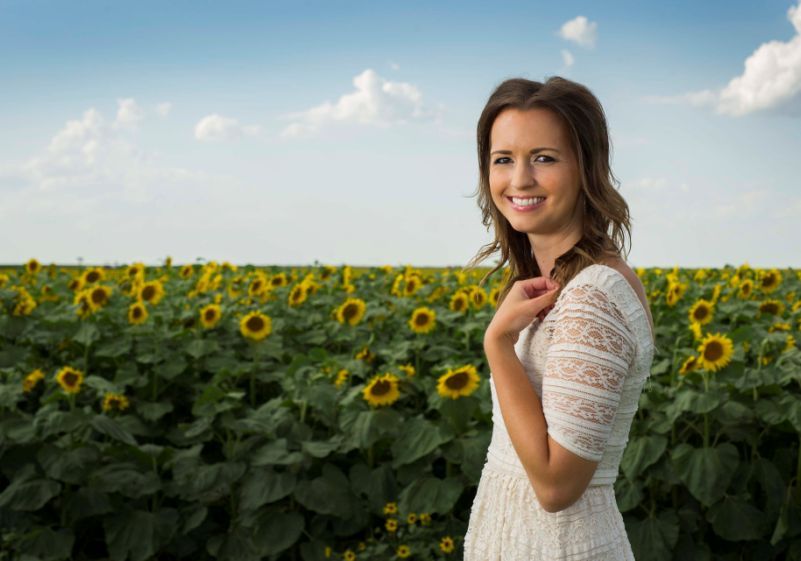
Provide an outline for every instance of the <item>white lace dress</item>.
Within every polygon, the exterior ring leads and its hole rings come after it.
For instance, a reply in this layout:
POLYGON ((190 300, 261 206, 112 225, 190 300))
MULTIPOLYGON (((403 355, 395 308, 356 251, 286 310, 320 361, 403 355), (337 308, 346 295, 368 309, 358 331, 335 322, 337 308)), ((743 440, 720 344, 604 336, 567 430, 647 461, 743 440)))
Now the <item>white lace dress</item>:
POLYGON ((493 429, 485 463, 472 507, 464 540, 464 561, 633 561, 634 557, 617 504, 613 487, 644 382, 649 375, 655 349, 648 317, 635 291, 620 272, 605 265, 594 264, 580 271, 564 288, 551 311, 541 323, 538 319, 520 333, 514 349, 541 401, 549 435, 560 444, 581 457, 600 462, 588 487, 576 502, 564 510, 550 513, 541 507, 508 435, 501 412, 494 383, 490 374, 493 429))

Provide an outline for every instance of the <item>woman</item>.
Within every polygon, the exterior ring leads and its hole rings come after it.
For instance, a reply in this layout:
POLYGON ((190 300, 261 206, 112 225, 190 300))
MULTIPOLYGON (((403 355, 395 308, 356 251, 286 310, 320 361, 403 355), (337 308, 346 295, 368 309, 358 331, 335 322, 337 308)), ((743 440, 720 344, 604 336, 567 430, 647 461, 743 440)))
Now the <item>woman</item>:
POLYGON ((609 142, 604 110, 586 86, 555 76, 543 83, 522 79, 505 80, 491 95, 478 121, 479 199, 485 225, 493 225, 496 239, 473 260, 473 264, 500 249, 503 260, 487 277, 509 261, 510 276, 501 291, 496 312, 485 333, 484 348, 488 361, 493 409, 493 433, 464 538, 464 561, 583 560, 634 560, 613 487, 645 378, 649 375, 655 349, 652 320, 644 287, 621 256, 624 229, 630 233, 628 206, 614 186, 609 163, 609 142))

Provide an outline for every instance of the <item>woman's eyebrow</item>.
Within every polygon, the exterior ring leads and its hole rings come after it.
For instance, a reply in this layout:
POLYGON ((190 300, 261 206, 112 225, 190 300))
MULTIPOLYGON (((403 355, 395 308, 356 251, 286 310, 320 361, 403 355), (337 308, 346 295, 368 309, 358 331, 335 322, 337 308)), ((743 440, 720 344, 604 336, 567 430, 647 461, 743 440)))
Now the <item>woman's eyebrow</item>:
MULTIPOLYGON (((559 151, 558 149, 549 147, 539 147, 531 150, 530 151, 531 154, 546 150, 550 150, 558 153, 559 151)), ((509 154, 513 153, 509 150, 495 150, 490 153, 490 155, 497 154, 495 153, 502 154, 509 154)))

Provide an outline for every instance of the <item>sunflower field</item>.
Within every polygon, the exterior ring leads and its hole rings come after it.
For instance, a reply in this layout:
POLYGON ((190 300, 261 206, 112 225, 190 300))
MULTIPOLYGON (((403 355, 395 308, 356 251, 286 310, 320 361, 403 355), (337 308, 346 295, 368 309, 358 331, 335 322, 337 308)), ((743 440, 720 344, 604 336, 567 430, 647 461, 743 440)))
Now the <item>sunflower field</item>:
MULTIPOLYGON (((494 312, 505 269, 481 283, 488 269, 353 268, 349 266, 239 267, 227 262, 174 266, 169 257, 161 267, 59 267, 32 260, 22 266, 0 269, 0 560, 190 560, 461 559, 463 535, 491 435, 491 400, 482 340, 494 312)), ((657 353, 635 417, 614 491, 637 559, 801 559, 801 270, 755 269, 747 265, 718 269, 636 269, 648 293, 656 325, 657 353)))

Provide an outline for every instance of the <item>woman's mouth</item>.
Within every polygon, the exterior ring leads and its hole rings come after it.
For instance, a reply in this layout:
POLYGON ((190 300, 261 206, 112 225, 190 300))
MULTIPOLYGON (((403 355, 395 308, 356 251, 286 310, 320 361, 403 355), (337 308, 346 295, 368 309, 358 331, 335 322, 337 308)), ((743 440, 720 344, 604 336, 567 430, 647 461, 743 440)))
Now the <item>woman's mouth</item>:
POLYGON ((514 209, 522 212, 531 211, 541 207, 544 203, 547 197, 533 197, 529 198, 507 197, 514 209))

